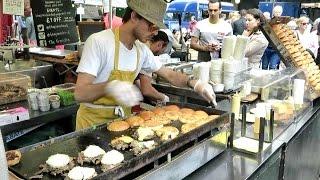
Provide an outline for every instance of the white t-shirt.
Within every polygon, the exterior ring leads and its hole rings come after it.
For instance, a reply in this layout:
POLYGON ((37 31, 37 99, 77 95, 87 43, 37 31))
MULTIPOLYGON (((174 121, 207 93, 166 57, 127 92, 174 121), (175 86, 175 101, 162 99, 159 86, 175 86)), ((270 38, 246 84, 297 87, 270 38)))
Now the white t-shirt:
MULTIPOLYGON (((89 37, 85 43, 81 59, 78 67, 77 72, 87 73, 92 75, 96 77, 93 83, 95 84, 107 81, 114 67, 115 38, 114 34, 111 29, 109 29, 94 34, 89 37)), ((149 73, 157 71, 161 68, 162 64, 157 61, 149 48, 144 44, 137 40, 134 47, 131 50, 127 49, 120 41, 119 56, 119 70, 133 71, 136 69, 137 59, 137 53, 136 48, 138 48, 140 53, 140 59, 136 73, 136 77, 141 69, 149 73)))
POLYGON ((197 22, 196 27, 195 31, 192 34, 192 36, 199 38, 200 44, 201 45, 207 45, 211 43, 218 41, 222 42, 224 36, 232 35, 233 33, 232 27, 229 23, 225 21, 220 19, 217 23, 213 24, 209 22, 209 18, 197 22))
MULTIPOLYGON (((221 19, 216 23, 214 24, 209 22, 209 18, 208 18, 198 22, 194 31, 191 36, 196 37, 199 39, 199 45, 208 45, 214 43, 222 43, 224 36, 228 36, 233 34, 232 26, 227 22, 221 19)), ((198 58, 200 60, 199 58, 209 58, 210 61, 210 57, 209 53, 207 52, 198 52, 200 53, 198 58), (202 56, 201 57, 201 53, 206 53, 202 56), (205 57, 208 56, 209 56, 209 57, 205 57)))

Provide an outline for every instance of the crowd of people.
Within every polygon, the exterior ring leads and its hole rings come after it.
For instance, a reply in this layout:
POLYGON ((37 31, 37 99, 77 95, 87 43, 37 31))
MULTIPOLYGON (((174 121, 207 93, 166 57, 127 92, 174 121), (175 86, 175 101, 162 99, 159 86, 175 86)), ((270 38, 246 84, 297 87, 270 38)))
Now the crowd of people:
MULTIPOLYGON (((227 19, 221 15, 221 2, 217 0, 209 0, 208 7, 208 18, 198 21, 194 17, 190 20, 188 28, 181 32, 173 29, 174 37, 178 40, 183 35, 185 42, 189 39, 185 37, 190 37, 190 44, 192 49, 198 51, 198 61, 209 61, 213 58, 218 58, 221 46, 221 43, 224 36, 235 35, 243 35, 249 37, 249 43, 246 50, 245 55, 249 60, 251 66, 263 69, 278 69, 280 64, 280 58, 276 50, 271 45, 259 29, 258 26, 266 21, 268 21, 272 18, 279 17, 283 14, 283 7, 277 4, 273 9, 271 14, 268 12, 263 12, 258 9, 252 9, 230 12, 227 19)), ((306 48, 319 65, 320 60, 319 51, 320 37, 319 26, 320 18, 317 19, 312 23, 310 18, 302 13, 301 18, 292 18, 288 25, 295 33, 302 45, 306 48)))

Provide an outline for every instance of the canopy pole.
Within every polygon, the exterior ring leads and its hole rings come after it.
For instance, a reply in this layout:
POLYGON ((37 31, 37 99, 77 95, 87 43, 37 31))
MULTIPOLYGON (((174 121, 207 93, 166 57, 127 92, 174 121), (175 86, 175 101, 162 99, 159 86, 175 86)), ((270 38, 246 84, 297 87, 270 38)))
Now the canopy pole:
POLYGON ((111 30, 112 28, 112 19, 113 15, 112 6, 112 0, 109 0, 109 19, 108 17, 109 21, 109 26, 111 30))

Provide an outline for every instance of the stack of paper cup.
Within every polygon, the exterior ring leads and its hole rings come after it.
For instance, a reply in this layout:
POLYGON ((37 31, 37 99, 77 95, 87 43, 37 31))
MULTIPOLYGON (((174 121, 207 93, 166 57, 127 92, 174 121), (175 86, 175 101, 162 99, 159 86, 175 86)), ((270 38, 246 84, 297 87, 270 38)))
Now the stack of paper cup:
POLYGON ((214 83, 218 84, 222 83, 222 79, 223 65, 223 60, 219 59, 215 60, 213 60, 211 61, 210 74, 210 81, 214 82, 214 83))
POLYGON ((235 44, 236 42, 236 36, 225 36, 222 43, 221 56, 222 58, 227 59, 228 59, 233 56, 235 44))
POLYGON ((245 52, 249 39, 247 36, 239 35, 238 34, 235 46, 236 47, 234 51, 233 58, 234 56, 234 59, 240 60, 244 58, 245 56, 245 52))
POLYGON ((241 67, 240 71, 247 70, 248 68, 248 58, 243 58, 241 61, 241 67))
POLYGON ((199 70, 199 79, 203 82, 209 82, 209 78, 210 66, 210 62, 202 62, 204 63, 200 63, 199 70))
POLYGON ((232 96, 231 111, 231 112, 235 114, 235 119, 238 119, 239 117, 240 110, 240 106, 241 98, 239 94, 235 94, 232 96))
POLYGON ((228 90, 233 89, 235 84, 235 81, 236 73, 240 72, 239 71, 240 61, 236 60, 231 60, 233 61, 225 61, 224 63, 224 67, 223 82, 225 86, 225 89, 228 90))
POLYGON ((31 92, 29 93, 28 94, 28 99, 29 105, 30 105, 32 110, 39 110, 38 102, 37 97, 38 93, 36 92, 31 92))
POLYGON ((293 94, 294 104, 299 104, 299 105, 303 104, 304 96, 305 84, 305 80, 303 79, 294 79, 293 88, 293 94))
POLYGON ((49 96, 47 92, 43 91, 42 91, 38 93, 37 98, 40 111, 49 111, 50 109, 49 96))

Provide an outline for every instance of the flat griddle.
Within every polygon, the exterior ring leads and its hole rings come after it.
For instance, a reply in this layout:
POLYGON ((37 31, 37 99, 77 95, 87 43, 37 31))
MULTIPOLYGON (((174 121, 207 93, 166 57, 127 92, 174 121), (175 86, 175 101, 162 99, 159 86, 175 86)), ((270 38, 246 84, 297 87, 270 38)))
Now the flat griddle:
MULTIPOLYGON (((77 157, 78 153, 90 145, 95 145, 99 146, 106 151, 112 150, 112 148, 109 144, 111 140, 122 135, 132 135, 133 131, 132 129, 121 132, 111 132, 106 129, 107 124, 105 124, 100 126, 86 129, 84 130, 75 132, 62 136, 24 148, 20 149, 22 153, 22 157, 20 163, 10 168, 10 170, 22 178, 28 179, 36 173, 39 169, 39 165, 44 163, 50 155, 60 153, 67 154, 72 157, 77 157)), ((229 114, 226 112, 200 106, 187 104, 183 105, 178 103, 179 107, 187 107, 196 110, 201 110, 205 111, 210 115, 214 114, 221 116, 218 118, 185 134, 179 134, 179 136, 174 139, 162 143, 158 145, 153 149, 139 156, 134 156, 132 151, 121 151, 124 155, 125 159, 124 162, 112 169, 106 172, 102 172, 99 165, 83 164, 87 167, 94 167, 99 175, 95 178, 110 179, 116 179, 121 178, 155 161, 173 151, 209 132, 216 128, 223 127, 229 124, 229 114)), ((45 173, 42 179, 63 179, 62 175, 57 177, 45 173)), ((182 123, 175 121, 170 125, 177 127, 180 131, 182 123)))

